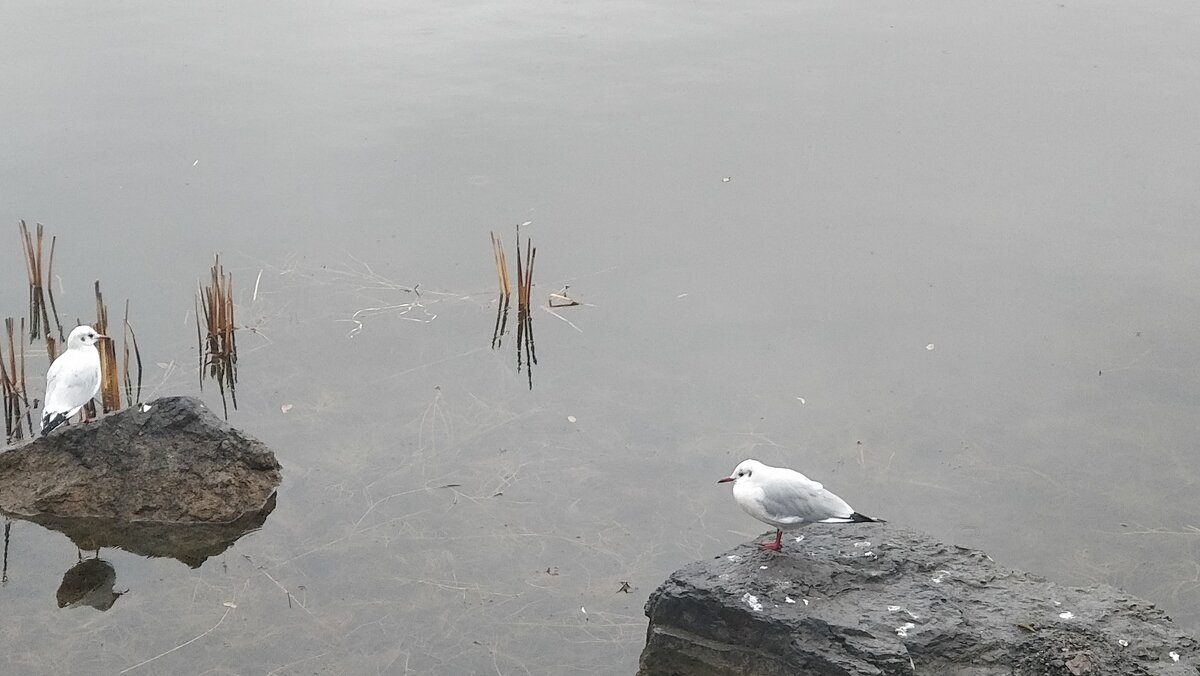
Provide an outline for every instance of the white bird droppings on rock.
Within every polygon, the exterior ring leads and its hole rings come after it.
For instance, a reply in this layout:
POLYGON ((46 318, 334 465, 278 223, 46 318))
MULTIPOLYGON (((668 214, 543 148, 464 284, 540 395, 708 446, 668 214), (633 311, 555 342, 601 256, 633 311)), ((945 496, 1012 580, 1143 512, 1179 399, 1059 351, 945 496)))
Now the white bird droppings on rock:
POLYGON ((747 592, 742 596, 742 600, 754 611, 760 611, 763 609, 763 605, 758 600, 756 596, 747 592))

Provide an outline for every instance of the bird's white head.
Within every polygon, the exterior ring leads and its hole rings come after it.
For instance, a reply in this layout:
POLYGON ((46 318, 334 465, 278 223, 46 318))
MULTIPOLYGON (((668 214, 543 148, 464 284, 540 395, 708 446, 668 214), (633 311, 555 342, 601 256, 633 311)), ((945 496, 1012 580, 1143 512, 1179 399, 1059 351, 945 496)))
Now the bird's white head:
POLYGON ((99 333, 89 326, 85 325, 81 325, 72 330, 67 339, 67 345, 68 349, 77 349, 85 347, 92 347, 96 344, 97 340, 109 338, 107 336, 99 333))
POLYGON ((746 481, 750 480, 754 473, 765 467, 761 462, 753 459, 747 459, 738 464, 731 475, 719 480, 718 483, 746 481))

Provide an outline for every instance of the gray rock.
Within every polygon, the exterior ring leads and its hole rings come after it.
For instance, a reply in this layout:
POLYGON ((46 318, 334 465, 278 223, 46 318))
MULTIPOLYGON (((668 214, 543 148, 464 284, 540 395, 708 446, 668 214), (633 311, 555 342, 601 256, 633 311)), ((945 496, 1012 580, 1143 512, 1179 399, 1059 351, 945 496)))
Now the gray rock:
POLYGON ((0 455, 0 511, 25 518, 96 519, 123 524, 145 522, 199 524, 225 524, 260 513, 281 481, 281 468, 270 448, 221 421, 196 398, 172 396, 130 408, 89 423, 68 425, 0 455))
POLYGON ((1151 604, 1108 586, 1069 588, 997 564, 982 552, 940 543, 917 532, 881 523, 805 529, 802 543, 786 537, 782 553, 763 551, 754 543, 746 543, 710 561, 695 562, 677 571, 650 596, 645 609, 650 621, 639 671, 643 676, 754 675, 883 676, 929 674, 956 676, 1197 676, 1200 672, 1200 646, 1151 604))

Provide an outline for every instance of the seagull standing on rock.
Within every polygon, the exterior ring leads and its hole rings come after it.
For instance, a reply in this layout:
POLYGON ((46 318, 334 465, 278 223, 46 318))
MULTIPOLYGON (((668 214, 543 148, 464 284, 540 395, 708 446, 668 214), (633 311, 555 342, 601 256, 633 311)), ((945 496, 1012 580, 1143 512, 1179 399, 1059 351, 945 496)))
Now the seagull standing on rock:
POLYGON ((91 326, 82 325, 72 330, 67 340, 67 349, 53 361, 48 371, 42 422, 42 435, 46 434, 63 424, 80 411, 85 404, 93 399, 100 387, 101 375, 100 357, 96 345, 97 340, 109 338, 95 331, 91 326))
POLYGON ((763 549, 780 551, 783 531, 796 529, 815 522, 836 524, 882 521, 862 515, 854 510, 842 499, 826 489, 819 483, 794 470, 769 466, 751 458, 741 462, 730 476, 720 479, 718 483, 733 482, 733 496, 740 507, 753 517, 775 527, 777 531, 775 540, 761 543, 763 549))

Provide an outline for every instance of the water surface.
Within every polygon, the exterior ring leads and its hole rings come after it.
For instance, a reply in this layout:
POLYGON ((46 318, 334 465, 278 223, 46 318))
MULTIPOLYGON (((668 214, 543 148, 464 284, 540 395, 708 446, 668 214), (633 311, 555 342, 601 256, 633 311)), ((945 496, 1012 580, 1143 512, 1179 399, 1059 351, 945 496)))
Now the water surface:
POLYGON ((643 641, 645 596, 675 568, 715 554, 762 531, 715 482, 746 456, 798 468, 823 481, 862 511, 988 552, 1000 561, 1071 584, 1114 583, 1164 606, 1185 628, 1200 628, 1195 448, 1200 163, 1196 163, 1200 10, 1191 3, 947 3, 591 3, 544 6, 498 3, 212 3, 184 8, 148 3, 42 3, 8 8, 1 23, 0 220, 13 228, 0 298, 5 315, 22 315, 26 293, 15 223, 40 221, 59 236, 55 289, 64 318, 92 316, 91 282, 100 278, 112 306, 129 297, 147 366, 147 395, 197 394, 192 298, 216 251, 233 274, 241 319, 239 408, 229 420, 274 447, 286 470, 277 508, 262 529, 199 568, 105 549, 121 595, 108 610, 56 608, 55 591, 79 555, 67 538, 24 521, 12 524, 1 624, 5 673, 504 674, 632 673, 643 641), (531 389, 516 368, 515 337, 491 349, 496 289, 487 233, 498 231, 512 249, 515 223, 538 246, 534 317, 538 356, 531 389), (548 295, 567 285, 584 306, 545 311, 548 295))

